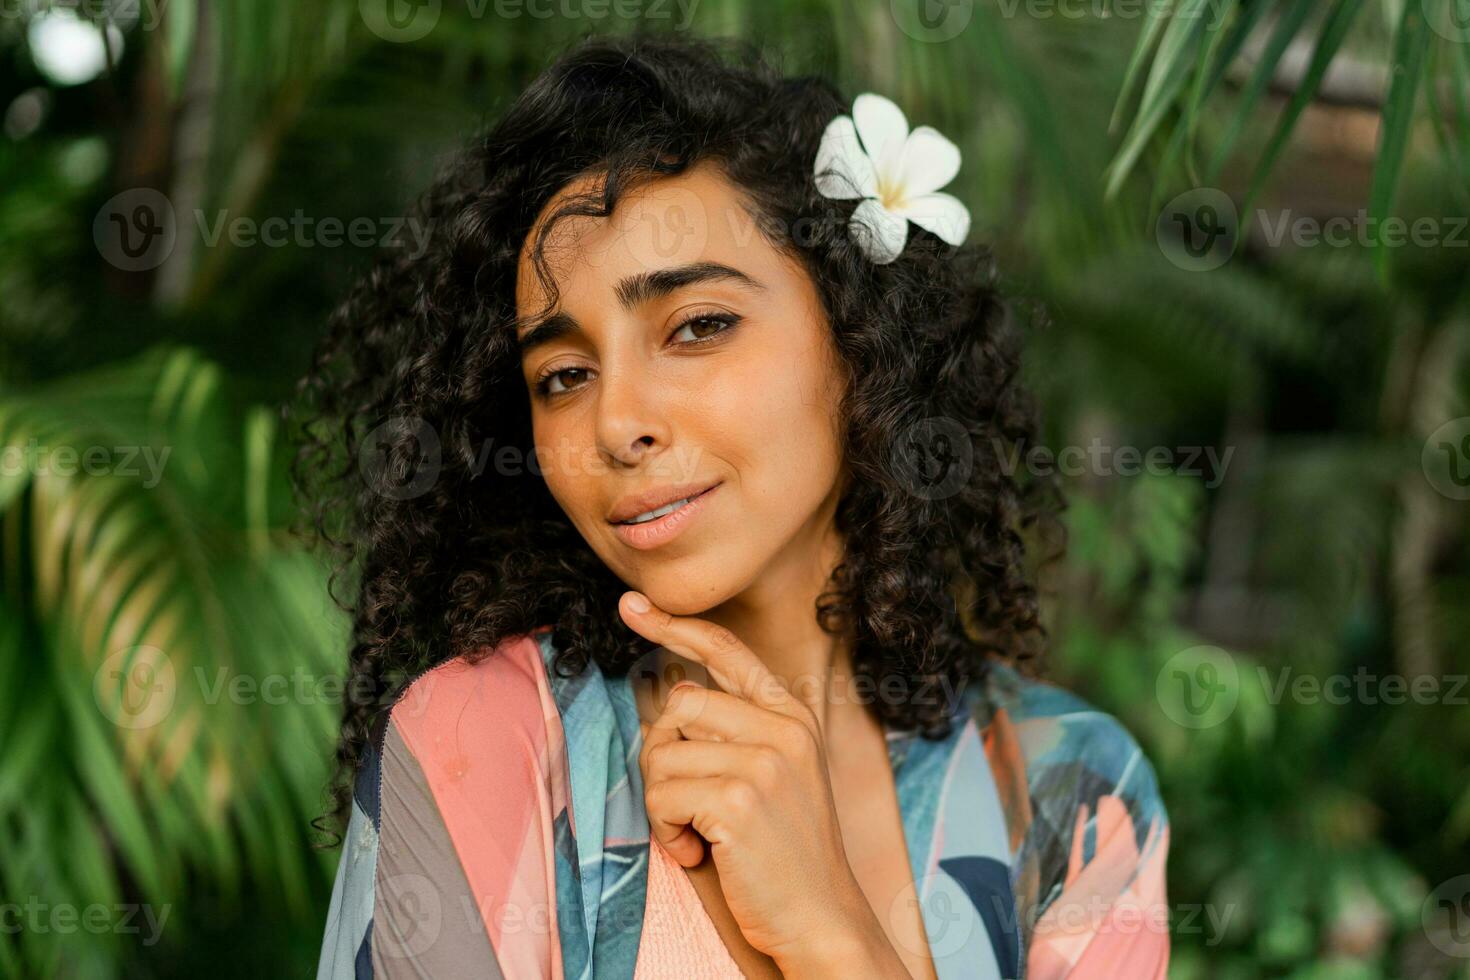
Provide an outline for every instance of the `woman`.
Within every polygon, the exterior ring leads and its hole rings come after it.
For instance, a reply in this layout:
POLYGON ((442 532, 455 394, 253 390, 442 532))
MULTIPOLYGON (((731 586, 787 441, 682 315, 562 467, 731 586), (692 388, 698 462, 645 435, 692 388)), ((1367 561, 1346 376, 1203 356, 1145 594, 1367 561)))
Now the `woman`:
POLYGON ((1003 465, 1003 454, 1033 438, 1015 350, 980 250, 963 244, 969 216, 942 188, 960 165, 954 144, 875 94, 848 101, 820 78, 784 78, 749 48, 688 40, 588 40, 551 65, 423 198, 431 248, 383 260, 343 304, 305 387, 317 416, 298 473, 317 495, 316 523, 360 576, 332 821, 346 829, 318 975, 570 977, 1163 977, 1169 956, 1163 872, 1169 831, 1152 770, 1122 726, 1066 692, 1018 672, 1042 636, 1019 533, 1046 509, 1003 465))

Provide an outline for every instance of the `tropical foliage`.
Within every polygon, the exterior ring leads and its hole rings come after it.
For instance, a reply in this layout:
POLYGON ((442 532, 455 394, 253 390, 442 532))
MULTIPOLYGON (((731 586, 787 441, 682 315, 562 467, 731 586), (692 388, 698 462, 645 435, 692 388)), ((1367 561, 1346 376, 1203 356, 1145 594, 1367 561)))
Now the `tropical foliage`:
POLYGON ((850 91, 879 91, 961 143, 967 161, 955 185, 1014 292, 1042 314, 1028 368, 1045 407, 1047 446, 1092 460, 1065 477, 1069 555, 1044 571, 1053 675, 1125 720, 1157 764, 1174 827, 1169 880, 1177 977, 1470 977, 1447 883, 1470 872, 1470 714, 1449 689, 1470 667, 1470 541, 1453 423, 1470 417, 1470 279, 1453 228, 1470 200, 1470 27, 1459 1, 999 0, 946 4, 938 21, 902 4, 824 1, 546 6, 451 0, 389 7, 360 0, 194 0, 35 4, 0 15, 5 133, 0 143, 0 736, 0 912, 0 971, 17 975, 136 976, 312 969, 336 854, 310 847, 342 691, 330 683, 346 639, 319 560, 286 531, 292 511, 283 473, 292 435, 276 421, 330 306, 376 245, 394 247, 411 192, 564 43, 589 30, 684 30, 757 38, 794 69, 828 72, 850 91), (142 188, 162 194, 177 232, 163 260, 141 269, 107 242, 105 217, 142 188), (49 67, 45 19, 114 23, 99 76, 70 84, 49 67), (1357 214, 1431 220, 1440 236, 1429 245, 1360 234, 1341 246, 1271 230, 1357 214), (1177 249, 1217 217, 1212 192, 1236 211, 1219 254, 1177 249), (1202 720, 1188 712, 1188 677, 1209 677, 1230 703, 1202 720), (1379 681, 1434 678, 1440 696, 1394 703, 1379 681), (325 245, 320 222, 369 220, 371 240, 325 245), (1334 678, 1376 679, 1345 701, 1325 696, 1334 678), (1121 451, 1157 448, 1168 464, 1149 472, 1121 451), (278 246, 259 233, 272 217, 292 229, 278 246))

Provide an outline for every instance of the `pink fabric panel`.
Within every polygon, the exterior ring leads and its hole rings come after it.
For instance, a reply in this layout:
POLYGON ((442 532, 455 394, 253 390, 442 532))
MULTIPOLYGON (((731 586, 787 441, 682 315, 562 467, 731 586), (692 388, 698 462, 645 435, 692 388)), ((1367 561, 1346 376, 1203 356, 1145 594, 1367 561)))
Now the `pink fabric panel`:
POLYGON ((1166 978, 1170 951, 1165 873, 1169 828, 1152 825, 1141 850, 1136 844, 1133 824, 1123 800, 1109 794, 1098 799, 1096 818, 1096 844, 1092 860, 1083 865, 1082 852, 1089 813, 1084 804, 1077 816, 1070 862, 1063 890, 1036 924, 1026 975, 1041 980, 1066 977, 1075 980, 1110 980, 1117 977, 1157 980, 1166 978))
POLYGON ((650 837, 646 907, 633 980, 743 980, 744 975, 726 947, 687 873, 656 839, 650 837))
POLYGON ((458 657, 418 677, 392 711, 393 719, 421 767, 464 870, 498 960, 507 978, 564 978, 555 903, 554 819, 570 803, 569 781, 561 719, 548 686, 540 648, 533 638, 527 635, 505 643, 476 664, 458 657))

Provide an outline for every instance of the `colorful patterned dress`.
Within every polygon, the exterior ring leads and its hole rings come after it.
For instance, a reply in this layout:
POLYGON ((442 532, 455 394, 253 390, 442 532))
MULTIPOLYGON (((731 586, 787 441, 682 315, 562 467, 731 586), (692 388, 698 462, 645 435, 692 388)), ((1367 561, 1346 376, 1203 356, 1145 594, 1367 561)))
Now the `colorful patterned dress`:
MULTIPOLYGON (((317 977, 609 978, 628 980, 651 973, 645 916, 654 895, 697 897, 692 889, 672 890, 664 868, 650 881, 650 845, 638 757, 642 730, 629 678, 608 678, 593 664, 573 679, 556 676, 549 628, 509 641, 476 665, 454 659, 420 674, 381 718, 355 782, 353 806, 328 913, 317 977)), ((1146 980, 1166 977, 1169 949, 1165 869, 1169 832, 1152 767, 1122 725, 1064 690, 997 664, 954 700, 955 730, 942 742, 891 729, 886 735, 903 826, 931 957, 940 980, 1071 977, 1146 980)), ((649 921, 676 921, 689 916, 659 905, 649 921)))

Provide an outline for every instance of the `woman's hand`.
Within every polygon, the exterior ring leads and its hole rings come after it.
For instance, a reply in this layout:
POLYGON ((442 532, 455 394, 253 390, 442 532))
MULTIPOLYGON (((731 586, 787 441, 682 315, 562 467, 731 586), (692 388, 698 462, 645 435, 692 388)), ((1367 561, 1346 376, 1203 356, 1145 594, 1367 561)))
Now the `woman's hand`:
POLYGON ((883 931, 846 859, 833 798, 821 730, 812 708, 798 698, 728 629, 699 618, 674 616, 654 607, 639 612, 634 605, 641 593, 627 593, 619 605, 624 619, 637 633, 706 668, 721 690, 710 690, 688 681, 675 687, 644 740, 640 760, 651 833, 684 868, 698 865, 708 842, 727 904, 748 942, 785 968, 834 962, 836 955, 864 958, 883 931))

